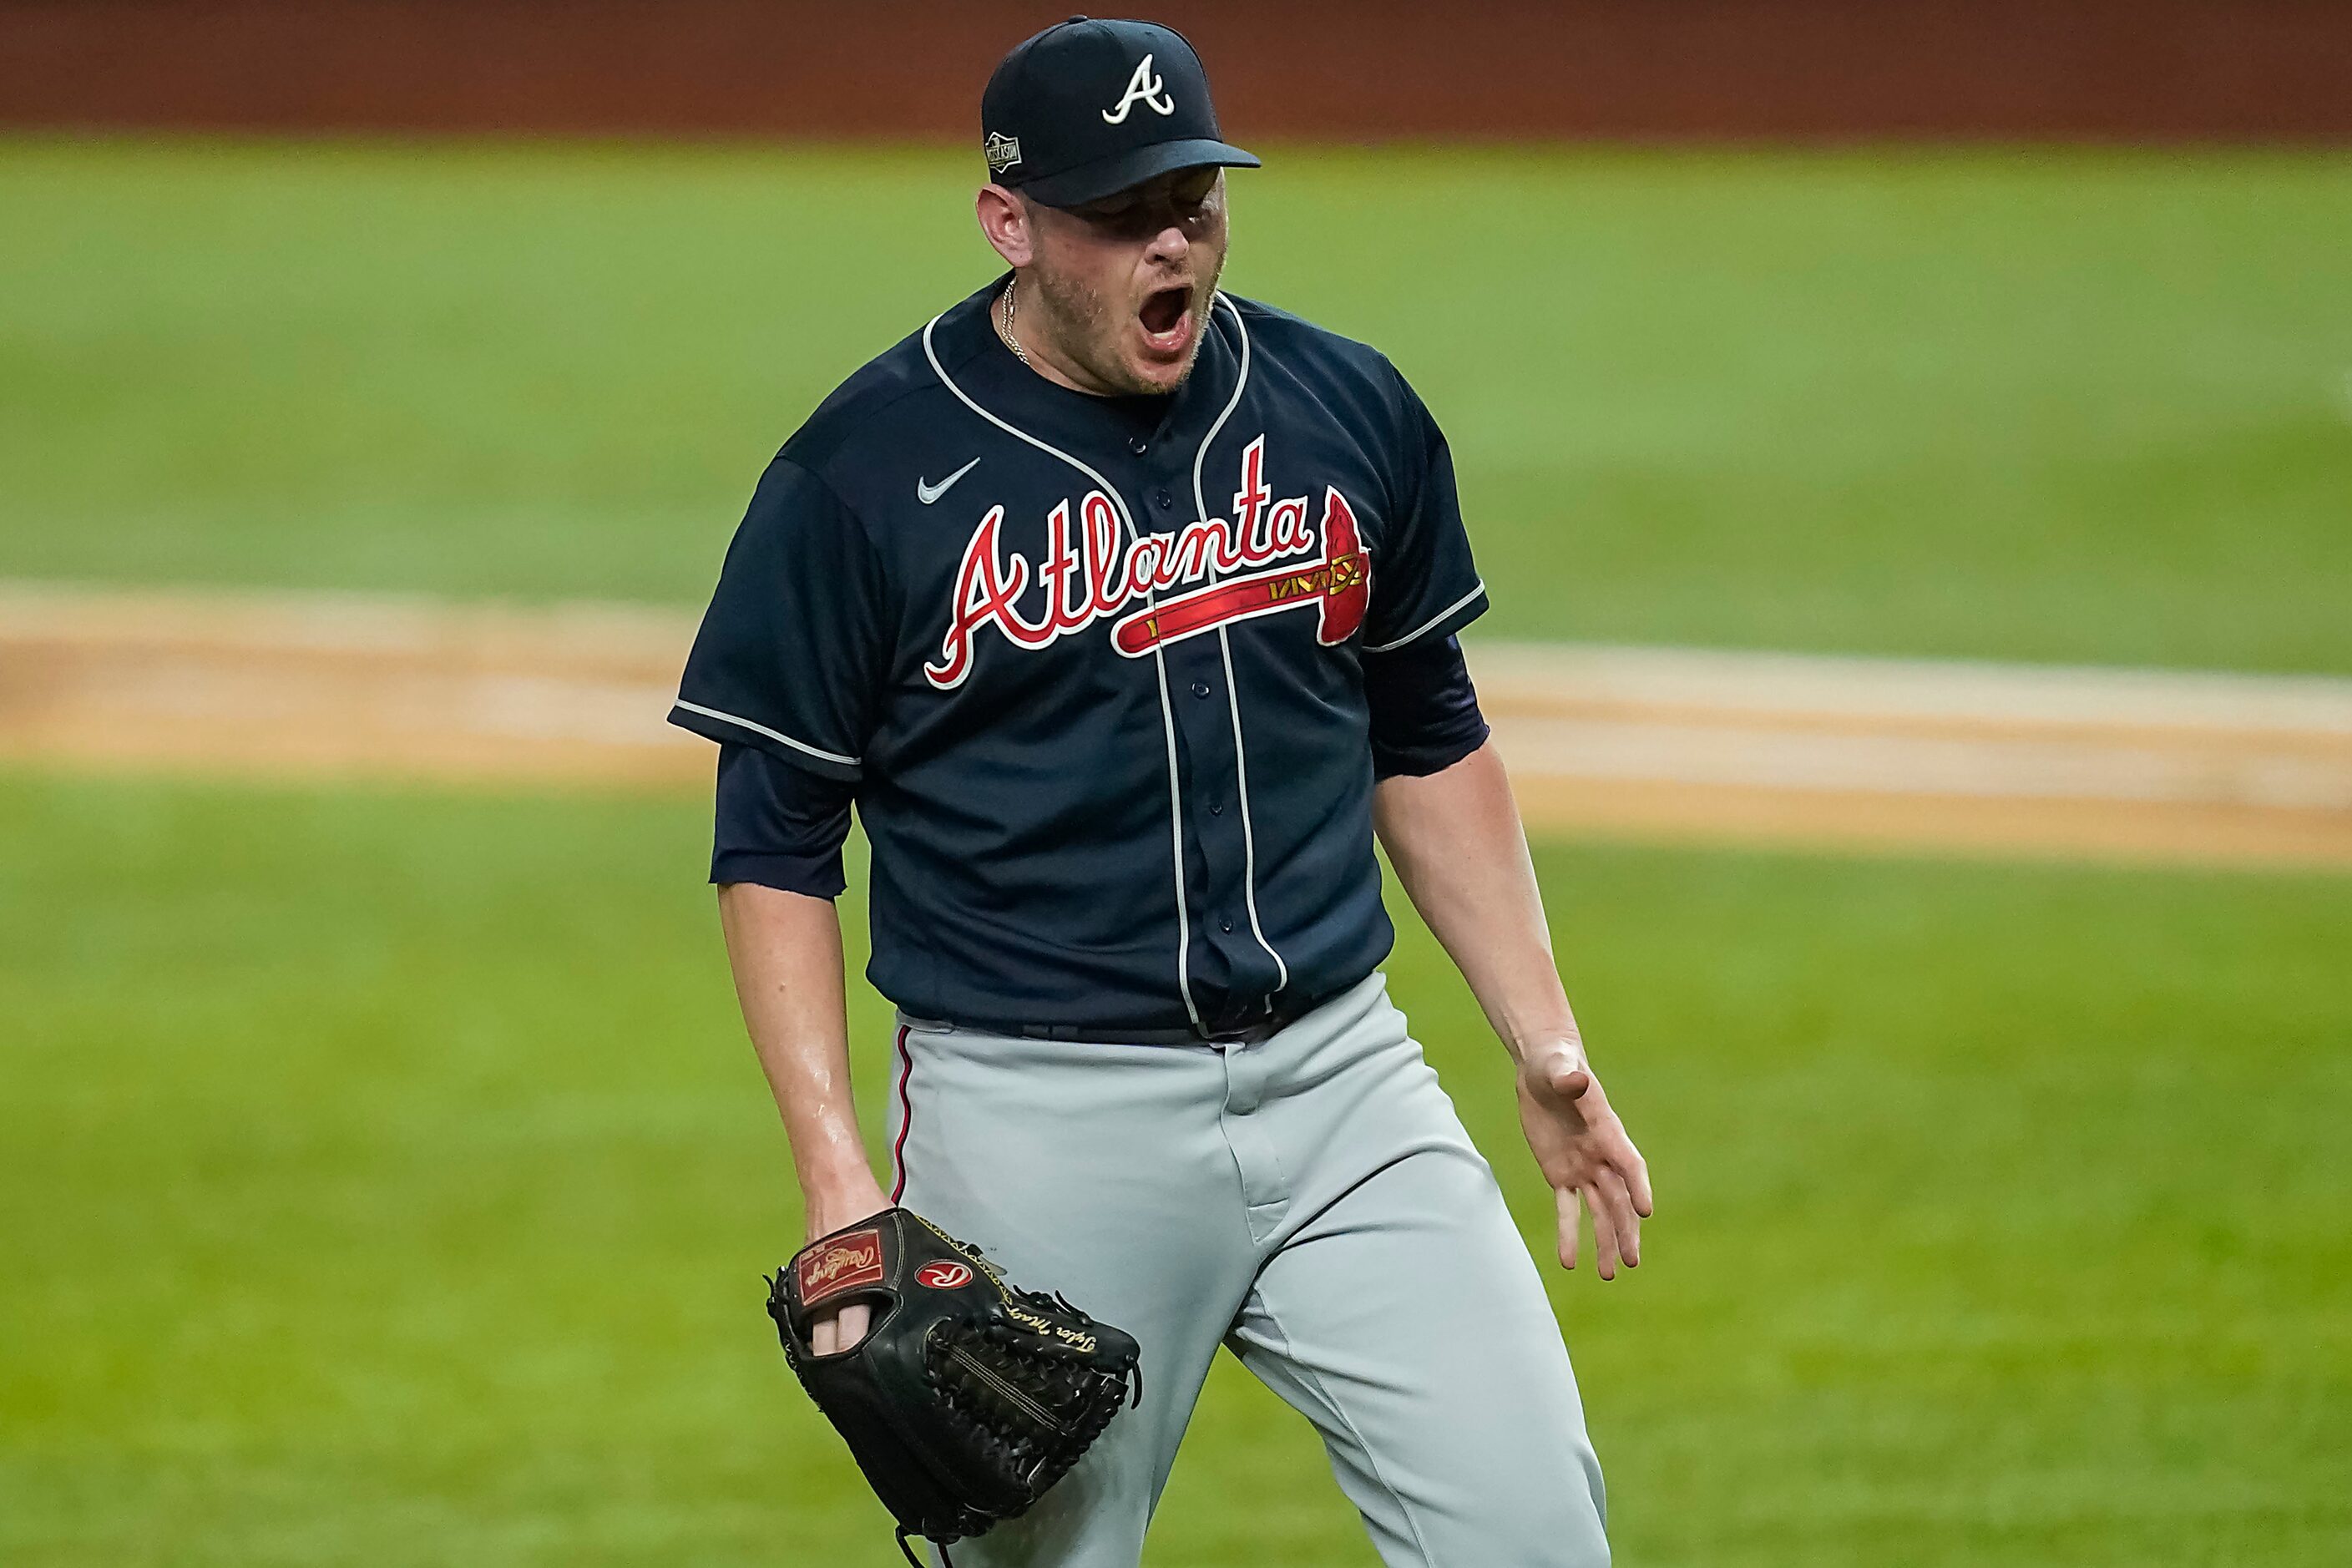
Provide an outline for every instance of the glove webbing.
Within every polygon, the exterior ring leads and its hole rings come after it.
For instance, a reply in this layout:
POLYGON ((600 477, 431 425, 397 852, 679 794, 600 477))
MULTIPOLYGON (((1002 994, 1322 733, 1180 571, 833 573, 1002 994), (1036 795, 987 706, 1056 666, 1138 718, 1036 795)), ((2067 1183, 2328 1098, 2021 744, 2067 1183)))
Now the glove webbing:
MULTIPOLYGON (((1053 1394, 1053 1406, 1066 1407, 1089 1379, 1088 1372, 1062 1356, 1026 1351, 1023 1338, 995 1326, 977 1330, 968 1326, 958 1333, 935 1333, 926 1355, 927 1369, 946 1409, 970 1425, 975 1437, 1034 1489, 1042 1492, 1060 1479, 1089 1448, 1120 1408, 1139 1407, 1145 1388, 1139 1363, 1132 1371, 1129 1396, 1119 1404, 1099 1403, 1082 1408, 1049 1453, 1038 1453, 1034 1436, 1025 1430, 1009 1436, 1000 1417, 1008 1402, 1038 1405, 1024 1389, 1042 1381, 1053 1394), (1020 1371, 1007 1374, 1006 1361, 1019 1363, 1020 1371)), ((1034 1308, 1050 1303, 1075 1315, 1079 1311, 1057 1292, 1050 1296, 1009 1289, 1014 1301, 1034 1308)), ((913 1568, 927 1568, 908 1545, 912 1533, 902 1527, 896 1531, 899 1550, 913 1568)), ((942 1565, 954 1568, 946 1545, 931 1542, 942 1565)), ((1032 1415, 1055 1421, 1050 1410, 1038 1409, 1032 1415)))

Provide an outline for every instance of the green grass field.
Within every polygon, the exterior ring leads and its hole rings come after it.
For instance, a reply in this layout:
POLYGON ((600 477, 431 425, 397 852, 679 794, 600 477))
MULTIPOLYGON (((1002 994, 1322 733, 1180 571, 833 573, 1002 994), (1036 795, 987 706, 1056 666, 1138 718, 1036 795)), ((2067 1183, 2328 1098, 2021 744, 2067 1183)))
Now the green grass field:
MULTIPOLYGON (((892 1563, 885 1518, 780 1363, 754 1278, 796 1241, 786 1152, 733 1009, 707 889, 701 802, 81 781, 0 772, 0 1561, 11 1568, 892 1563)), ((2352 880, 1553 846, 1538 854, 1573 994, 1660 1184, 1647 1267, 1618 1285, 1559 1279, 1628 1568, 2337 1568, 2352 1549, 2352 880)), ((1454 437, 1501 634, 2352 673, 2352 159, 2341 153, 1272 152, 1239 188, 1232 284, 1382 343, 1424 390, 1454 437)), ((95 143, 0 140, 0 575, 697 601, 763 458, 836 378, 987 275, 961 157, 909 151, 95 143)), ((1151 1568, 1371 1568, 1306 1426, 1229 1366, 1214 1381, 1153 1539, 1151 1568)), ((1407 929, 1396 987, 1540 1248, 1548 1210, 1517 1142, 1499 1053, 1426 935, 1407 929)), ((879 1116, 883 1007, 858 997, 866 1109, 879 1116)))
MULTIPOLYGON (((2352 158, 2339 153, 1861 153, 1839 155, 1399 151, 1352 154, 1273 148, 1266 170, 1236 177, 1234 286, 1381 343, 1420 384, 1452 434, 1496 603, 1496 634, 2352 672, 2352 158)), ((45 142, 0 143, 0 574, 698 600, 764 458, 840 376, 992 274, 969 212, 971 160, 944 152, 45 142)))
MULTIPOLYGON (((709 897, 689 874, 705 830, 694 804, 279 792, 22 780, 0 784, 0 1561, 21 1566, 890 1563, 887 1526, 777 1356, 754 1272, 791 1245, 796 1216, 782 1146, 729 1000, 709 897)), ((1618 1285, 1560 1276, 1556 1294, 1609 1468, 1622 1561, 1654 1567, 2341 1564, 2352 1552, 2352 983, 2342 963, 2352 882, 1580 848, 1541 856, 1565 957, 1603 1064, 1660 1176, 1648 1265, 1618 1285)), ((1371 1564, 1307 1427, 1228 1366, 1180 1467, 1149 1562, 1160 1568, 1371 1564)), ((1538 1244, 1547 1206, 1516 1137, 1499 1055, 1425 937, 1411 933, 1394 967, 1401 996, 1538 1244)), ((882 1103, 884 1019, 860 1005, 866 1108, 882 1103)))

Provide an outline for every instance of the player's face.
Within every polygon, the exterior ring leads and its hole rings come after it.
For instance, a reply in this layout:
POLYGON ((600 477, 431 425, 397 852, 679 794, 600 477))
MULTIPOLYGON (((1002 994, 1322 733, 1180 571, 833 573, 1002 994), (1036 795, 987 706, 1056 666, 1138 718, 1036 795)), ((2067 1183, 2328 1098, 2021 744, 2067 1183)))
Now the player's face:
POLYGON ((1056 209, 1031 204, 1029 211, 1034 247, 1030 271, 1049 310, 1061 355, 1098 384, 1087 390, 1123 394, 1171 393, 1191 371, 1227 248, 1227 220, 1222 169, 1181 170, 1081 207, 1056 209))

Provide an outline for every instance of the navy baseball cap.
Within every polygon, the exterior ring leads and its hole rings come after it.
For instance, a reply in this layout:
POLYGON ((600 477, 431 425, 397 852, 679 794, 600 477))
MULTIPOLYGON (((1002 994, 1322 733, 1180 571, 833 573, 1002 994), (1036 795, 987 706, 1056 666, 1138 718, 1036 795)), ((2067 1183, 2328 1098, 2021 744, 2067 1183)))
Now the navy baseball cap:
POLYGON ((1149 22, 1074 17, 1015 46, 995 69, 982 97, 983 150, 992 181, 1052 206, 1073 206, 1094 201, 1172 171, 1206 166, 1259 166, 1259 158, 1222 140, 1203 68, 1188 41, 1171 28, 1149 22))

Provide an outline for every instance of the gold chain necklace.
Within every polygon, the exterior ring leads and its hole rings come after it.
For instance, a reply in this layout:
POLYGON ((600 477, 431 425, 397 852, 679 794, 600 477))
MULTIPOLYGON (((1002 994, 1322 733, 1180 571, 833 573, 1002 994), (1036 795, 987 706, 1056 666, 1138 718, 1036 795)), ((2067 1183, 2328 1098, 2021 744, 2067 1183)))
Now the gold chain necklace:
POLYGON ((1001 298, 1003 309, 998 325, 999 335, 1024 366, 1034 370, 1028 356, 1014 333, 1015 283, 1009 283, 1001 298))

